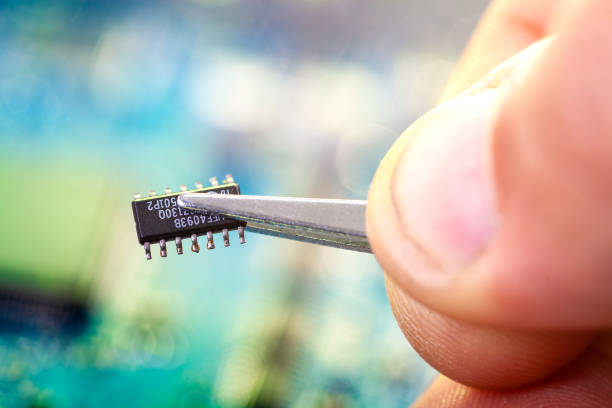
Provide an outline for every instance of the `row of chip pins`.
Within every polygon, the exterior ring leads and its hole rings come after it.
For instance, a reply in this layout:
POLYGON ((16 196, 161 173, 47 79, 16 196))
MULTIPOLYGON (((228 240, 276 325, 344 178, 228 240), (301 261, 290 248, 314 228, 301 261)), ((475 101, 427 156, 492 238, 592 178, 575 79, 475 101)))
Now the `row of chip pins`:
MULTIPOLYGON (((200 249, 197 239, 197 234, 191 234, 191 251, 195 253, 199 253, 200 249)), ((206 235, 207 237, 207 249, 213 249, 215 248, 213 231, 208 231, 206 235)), ((167 245, 166 240, 162 239, 159 241, 160 249, 160 257, 167 257, 167 245)), ((175 240, 176 248, 179 255, 183 254, 182 240, 181 237, 176 237, 175 240)), ((229 237, 229 229, 223 229, 222 234, 224 241, 224 246, 226 247, 230 246, 229 237)), ((146 258, 148 260, 152 259, 150 242, 145 242, 144 246, 146 258)), ((238 233, 241 244, 245 244, 244 227, 240 227, 238 227, 238 233)))
MULTIPOLYGON (((228 173, 223 180, 223 184, 234 183, 235 181, 232 175, 228 173)), ((218 186, 219 184, 217 177, 212 177, 209 179, 211 186, 218 186)), ((184 192, 188 191, 188 187, 184 184, 180 184, 180 192, 184 192)), ((204 188, 203 184, 199 181, 195 182, 196 189, 200 189, 204 188)), ((164 187, 164 194, 171 194, 172 192, 171 187, 164 187)), ((147 196, 155 196, 156 194, 155 190, 150 189, 147 196)), ((134 199, 139 199, 143 196, 137 191, 134 195, 134 199)))

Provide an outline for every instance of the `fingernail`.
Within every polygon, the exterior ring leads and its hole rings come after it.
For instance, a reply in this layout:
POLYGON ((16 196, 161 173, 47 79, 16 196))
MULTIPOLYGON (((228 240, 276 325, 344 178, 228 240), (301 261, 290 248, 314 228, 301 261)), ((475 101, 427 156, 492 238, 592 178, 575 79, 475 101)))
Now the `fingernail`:
POLYGON ((414 130, 412 141, 402 154, 394 171, 392 186, 393 203, 403 228, 409 238, 443 271, 455 271, 463 268, 470 263, 482 252, 494 233, 498 216, 495 201, 495 193, 491 174, 490 137, 493 117, 497 104, 498 90, 487 90, 475 95, 464 95, 444 103, 414 130))

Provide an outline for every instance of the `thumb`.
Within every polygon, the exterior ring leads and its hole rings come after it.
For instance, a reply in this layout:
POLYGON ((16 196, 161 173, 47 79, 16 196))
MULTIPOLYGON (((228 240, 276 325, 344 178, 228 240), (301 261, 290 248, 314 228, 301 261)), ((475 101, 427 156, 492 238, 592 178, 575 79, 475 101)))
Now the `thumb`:
POLYGON ((612 321, 612 116, 608 112, 612 103, 612 32, 609 28, 612 6, 608 1, 590 1, 561 21, 557 36, 533 46, 507 62, 466 93, 442 105, 411 126, 383 160, 372 185, 368 205, 368 234, 375 254, 391 278, 413 298, 447 315, 484 324, 520 328, 578 329, 611 327, 612 321))

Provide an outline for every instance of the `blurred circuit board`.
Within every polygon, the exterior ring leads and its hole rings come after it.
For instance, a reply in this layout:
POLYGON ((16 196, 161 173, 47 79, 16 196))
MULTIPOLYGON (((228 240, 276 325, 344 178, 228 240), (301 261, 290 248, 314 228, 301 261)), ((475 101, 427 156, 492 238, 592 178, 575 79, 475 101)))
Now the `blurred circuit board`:
POLYGON ((86 170, 83 162, 59 164, 49 159, 30 163, 26 172, 21 162, 9 157, 4 157, 0 166, 0 182, 9 192, 0 202, 0 222, 4 236, 0 250, 0 325, 13 331, 34 330, 39 332, 78 331, 84 327, 89 313, 91 293, 99 270, 97 265, 102 257, 108 231, 107 224, 100 222, 113 216, 115 196, 111 182, 98 171, 92 169, 86 170))
MULTIPOLYGON (((54 167, 43 161, 21 173, 19 163, 6 158, 1 167, 1 181, 17 193, 1 201, 0 222, 10 236, 21 237, 24 231, 32 231, 36 239, 6 241, 0 252, 0 406, 105 407, 109 398, 119 406, 304 407, 318 406, 335 407, 371 406, 387 398, 385 406, 405 406, 428 381, 429 371, 404 342, 386 305, 382 279, 371 256, 295 243, 267 241, 262 249, 250 254, 238 246, 214 250, 174 265, 174 274, 169 273, 167 263, 147 264, 132 237, 130 213, 118 211, 113 205, 124 204, 118 195, 124 192, 99 171, 89 174, 81 161, 54 167), (266 265, 265 259, 280 251, 285 254, 275 264, 277 272, 254 279, 247 265, 266 265), (371 263, 371 273, 364 272, 362 263, 371 263), (202 269, 208 263, 213 270, 202 269)), ((251 245, 258 246, 263 238, 250 235, 251 245)))

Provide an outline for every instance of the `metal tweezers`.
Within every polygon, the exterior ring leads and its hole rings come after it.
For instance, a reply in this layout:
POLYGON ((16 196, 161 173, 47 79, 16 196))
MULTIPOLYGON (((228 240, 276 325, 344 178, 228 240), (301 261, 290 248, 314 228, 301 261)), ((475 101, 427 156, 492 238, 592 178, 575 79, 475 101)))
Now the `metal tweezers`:
POLYGON ((366 235, 365 218, 366 200, 345 200, 260 196, 190 193, 179 195, 178 205, 190 210, 211 212, 246 222, 246 229, 258 233, 362 252, 372 252, 366 235))

